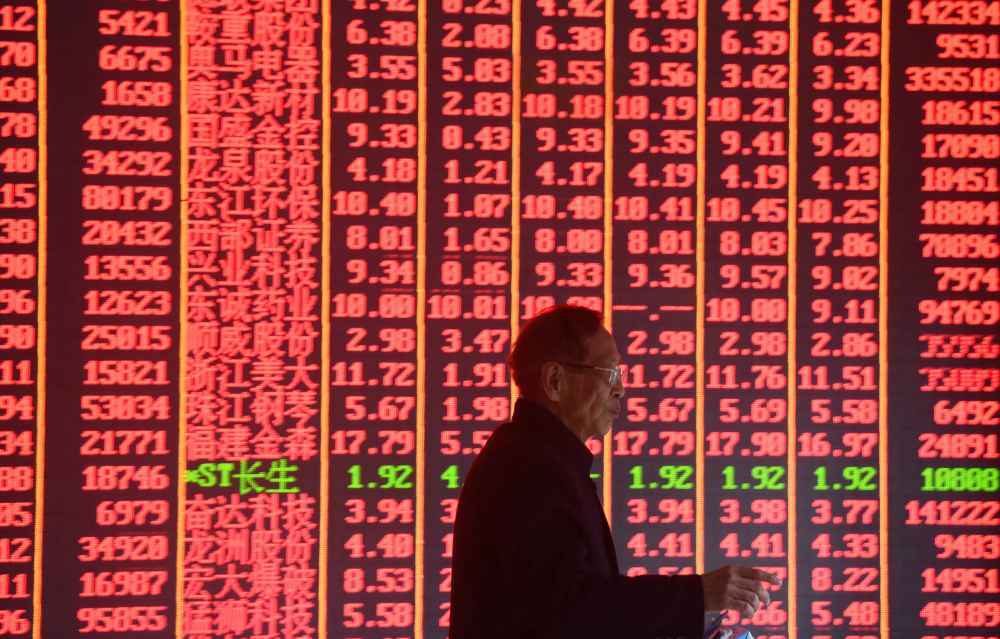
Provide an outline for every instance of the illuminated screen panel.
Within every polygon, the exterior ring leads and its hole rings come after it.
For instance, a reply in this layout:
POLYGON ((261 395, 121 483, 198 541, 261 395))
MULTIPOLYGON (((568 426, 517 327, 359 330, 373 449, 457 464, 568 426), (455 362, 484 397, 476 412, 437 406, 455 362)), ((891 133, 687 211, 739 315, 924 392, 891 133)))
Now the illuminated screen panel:
POLYGON ((554 304, 575 303, 602 311, 623 355, 624 410, 608 438, 589 441, 596 483, 615 536, 621 570, 628 574, 696 574, 732 562, 762 567, 786 580, 754 619, 727 618, 768 639, 888 639, 892 632, 928 638, 997 636, 1000 544, 998 276, 999 0, 808 0, 226 0, 25 0, 0 5, 0 348, 0 634, 37 637, 444 639, 448 634, 454 513, 467 468, 516 400, 505 358, 524 321, 554 304))

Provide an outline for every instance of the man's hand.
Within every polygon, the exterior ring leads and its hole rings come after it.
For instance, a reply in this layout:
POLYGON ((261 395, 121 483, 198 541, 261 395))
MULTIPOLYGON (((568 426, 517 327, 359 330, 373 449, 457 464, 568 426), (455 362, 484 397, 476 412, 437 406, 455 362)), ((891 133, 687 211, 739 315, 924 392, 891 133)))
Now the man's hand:
POLYGON ((780 586, 782 581, 774 575, 761 570, 741 566, 727 565, 702 575, 706 613, 716 613, 727 609, 739 612, 743 618, 751 618, 761 605, 766 606, 770 603, 770 596, 759 582, 767 582, 775 586, 780 586))

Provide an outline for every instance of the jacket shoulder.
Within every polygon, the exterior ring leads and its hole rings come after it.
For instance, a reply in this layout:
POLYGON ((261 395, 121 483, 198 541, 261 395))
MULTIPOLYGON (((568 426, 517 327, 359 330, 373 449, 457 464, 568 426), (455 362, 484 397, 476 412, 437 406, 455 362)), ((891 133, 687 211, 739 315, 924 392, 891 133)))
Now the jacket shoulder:
POLYGON ((510 475, 518 475, 531 474, 553 470, 554 466, 562 466, 562 461, 560 455, 551 444, 541 437, 533 436, 530 431, 531 425, 507 422, 496 428, 473 463, 469 473, 470 479, 474 474, 501 472, 510 475))

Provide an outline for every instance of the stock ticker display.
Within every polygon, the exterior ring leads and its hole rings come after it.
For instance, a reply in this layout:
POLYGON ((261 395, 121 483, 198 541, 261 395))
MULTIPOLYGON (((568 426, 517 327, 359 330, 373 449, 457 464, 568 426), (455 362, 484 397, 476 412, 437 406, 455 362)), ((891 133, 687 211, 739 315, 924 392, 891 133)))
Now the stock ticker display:
POLYGON ((515 395, 504 359, 522 324, 547 306, 573 302, 603 311, 623 356, 625 400, 611 435, 588 443, 624 573, 674 575, 741 563, 776 572, 785 582, 752 620, 729 615, 764 639, 996 638, 1000 621, 998 455, 1000 56, 1000 0, 349 0, 17 0, 0 5, 0 506, 0 635, 43 637, 442 639, 448 636, 452 529, 463 477, 495 426, 508 418, 515 395))

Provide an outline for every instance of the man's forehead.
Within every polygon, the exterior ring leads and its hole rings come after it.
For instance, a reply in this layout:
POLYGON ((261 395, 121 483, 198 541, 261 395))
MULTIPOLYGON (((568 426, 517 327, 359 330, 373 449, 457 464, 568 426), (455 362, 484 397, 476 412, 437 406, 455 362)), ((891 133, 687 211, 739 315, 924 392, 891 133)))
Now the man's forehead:
POLYGON ((621 359, 612 335, 603 327, 588 340, 589 352, 589 357, 592 361, 616 364, 621 359))

